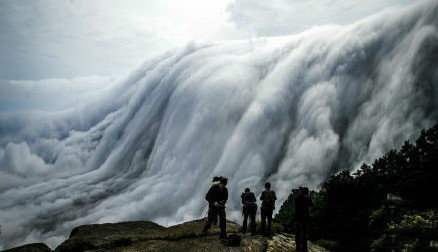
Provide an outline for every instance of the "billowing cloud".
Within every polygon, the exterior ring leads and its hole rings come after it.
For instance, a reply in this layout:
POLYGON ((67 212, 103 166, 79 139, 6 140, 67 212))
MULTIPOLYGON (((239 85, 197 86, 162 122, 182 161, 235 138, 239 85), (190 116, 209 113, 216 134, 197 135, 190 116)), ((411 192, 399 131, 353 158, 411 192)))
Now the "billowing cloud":
POLYGON ((78 77, 71 79, 46 79, 35 81, 27 80, 23 81, 9 80, 0 80, 0 87, 2 92, 0 94, 0 110, 5 112, 28 111, 44 110, 49 111, 60 110, 70 108, 87 100, 94 99, 104 94, 110 90, 113 84, 118 82, 121 78, 117 77, 108 77, 91 76, 87 77, 78 77))
POLYGON ((246 186, 259 193, 266 179, 272 183, 279 196, 279 205, 286 198, 292 187, 305 184, 315 188, 328 176, 343 168, 354 168, 364 161, 369 161, 393 147, 398 147, 405 138, 415 138, 420 129, 430 126, 438 120, 438 62, 435 56, 438 49, 438 3, 431 1, 394 12, 372 17, 347 26, 316 27, 298 35, 237 42, 202 44, 188 44, 185 48, 173 50, 149 60, 127 78, 101 80, 102 84, 75 106, 68 106, 54 98, 60 109, 51 110, 29 107, 14 113, 6 111, 0 113, 0 221, 2 225, 2 245, 6 248, 28 242, 45 242, 53 247, 66 238, 72 228, 81 224, 147 219, 166 225, 204 216, 206 210, 204 196, 213 175, 229 176, 230 199, 226 210, 231 219, 240 219, 239 195, 246 186))
POLYGON ((257 1, 245 0, 236 0, 228 4, 227 10, 230 15, 230 21, 236 24, 237 29, 249 36, 273 36, 286 35, 303 31, 312 27, 316 26, 336 24, 347 24, 381 11, 388 9, 392 9, 414 2, 411 0, 370 0, 366 1, 356 0, 345 1, 331 0, 309 0, 305 1, 299 0, 261 0, 257 1))

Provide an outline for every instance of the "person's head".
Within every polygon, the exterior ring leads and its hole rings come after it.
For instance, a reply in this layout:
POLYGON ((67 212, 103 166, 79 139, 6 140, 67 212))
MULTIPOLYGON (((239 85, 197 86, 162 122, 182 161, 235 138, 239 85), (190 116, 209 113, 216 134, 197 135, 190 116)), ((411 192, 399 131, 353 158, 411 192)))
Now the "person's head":
POLYGON ((220 181, 220 177, 216 176, 215 176, 212 181, 213 182, 219 182, 220 181))
POLYGON ((265 189, 270 189, 271 188, 271 184, 268 182, 266 183, 265 184, 265 189))
POLYGON ((247 188, 246 187, 245 192, 250 192, 250 190, 251 189, 247 188))
POLYGON ((220 187, 222 188, 226 186, 227 184, 228 179, 226 178, 221 178, 219 184, 220 187))
POLYGON ((300 193, 303 195, 308 195, 309 193, 309 188, 307 187, 300 187, 300 193))

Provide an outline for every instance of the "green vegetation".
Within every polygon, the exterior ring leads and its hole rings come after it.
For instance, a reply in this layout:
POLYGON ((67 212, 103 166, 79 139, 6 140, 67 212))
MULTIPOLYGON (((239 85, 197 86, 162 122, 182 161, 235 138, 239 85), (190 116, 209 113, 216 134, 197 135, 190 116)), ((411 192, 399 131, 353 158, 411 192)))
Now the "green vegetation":
MULTIPOLYGON (((345 170, 329 178, 322 186, 321 190, 311 192, 315 205, 311 210, 311 221, 309 227, 309 239, 334 251, 392 251, 428 251, 430 241, 438 241, 438 224, 437 217, 438 201, 436 195, 438 191, 438 123, 428 130, 422 132, 414 144, 405 141, 400 150, 391 150, 383 156, 375 160, 372 165, 364 164, 357 171, 352 174, 349 170, 345 170)), ((275 217, 275 221, 281 224, 285 232, 294 233, 295 228, 293 219, 294 205, 294 199, 298 194, 298 190, 294 189, 282 206, 279 212, 275 217)))

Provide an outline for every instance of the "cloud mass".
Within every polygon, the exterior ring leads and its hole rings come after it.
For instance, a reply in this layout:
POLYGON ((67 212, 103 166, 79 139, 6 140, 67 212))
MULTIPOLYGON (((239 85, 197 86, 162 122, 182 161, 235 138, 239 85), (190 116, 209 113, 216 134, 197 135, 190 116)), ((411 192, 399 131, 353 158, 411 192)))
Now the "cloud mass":
POLYGON ((184 48, 171 50, 147 61, 125 79, 111 78, 72 79, 78 83, 96 83, 91 90, 67 84, 68 80, 52 80, 25 84, 11 81, 3 83, 0 104, 6 104, 12 109, 0 110, 0 220, 2 227, 2 247, 7 248, 30 242, 44 242, 53 248, 65 239, 73 227, 83 224, 147 219, 168 225, 204 216, 207 207, 204 196, 213 175, 223 175, 229 178, 230 199, 227 208, 228 218, 240 219, 240 194, 246 186, 258 193, 267 179, 272 183, 281 205, 293 187, 305 184, 315 188, 326 178, 340 169, 356 167, 401 144, 404 139, 415 138, 417 133, 438 120, 438 31, 438 4, 432 0, 406 8, 370 17, 350 25, 315 27, 297 35, 241 41, 202 44, 190 43, 184 48), (45 87, 58 87, 67 98, 54 96, 45 87), (25 95, 37 87, 46 105, 36 98, 25 95))

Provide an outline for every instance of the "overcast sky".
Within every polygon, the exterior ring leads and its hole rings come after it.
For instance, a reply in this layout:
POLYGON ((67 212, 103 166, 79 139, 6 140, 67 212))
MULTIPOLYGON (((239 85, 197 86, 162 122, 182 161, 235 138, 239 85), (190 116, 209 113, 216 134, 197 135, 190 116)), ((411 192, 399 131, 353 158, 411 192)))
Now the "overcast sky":
POLYGON ((414 0, 246 0, 174 0, 140 1, 114 0, 110 1, 66 0, 0 0, 0 79, 35 80, 50 78, 69 78, 94 75, 105 76, 123 76, 131 72, 150 56, 178 46, 182 46, 191 41, 199 42, 247 39, 264 36, 277 36, 297 33, 316 25, 339 24, 346 24, 389 8, 395 8, 414 2, 414 0))

